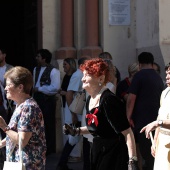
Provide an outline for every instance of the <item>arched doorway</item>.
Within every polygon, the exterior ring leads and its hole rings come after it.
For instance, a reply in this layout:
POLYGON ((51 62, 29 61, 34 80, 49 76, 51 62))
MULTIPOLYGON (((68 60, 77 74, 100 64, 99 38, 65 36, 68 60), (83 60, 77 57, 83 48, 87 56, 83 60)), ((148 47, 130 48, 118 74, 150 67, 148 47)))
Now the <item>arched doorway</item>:
POLYGON ((7 51, 7 56, 6 61, 14 66, 19 65, 23 66, 27 68, 31 71, 32 71, 36 63, 35 62, 35 54, 37 50, 41 45, 40 38, 41 34, 37 31, 41 32, 41 28, 37 29, 41 26, 37 24, 41 22, 37 20, 39 19, 40 13, 38 13, 41 8, 41 1, 35 0, 19 0, 15 1, 9 0, 1 0, 0 3, 0 23, 1 21, 0 28, 0 44, 1 44, 6 47, 7 51))

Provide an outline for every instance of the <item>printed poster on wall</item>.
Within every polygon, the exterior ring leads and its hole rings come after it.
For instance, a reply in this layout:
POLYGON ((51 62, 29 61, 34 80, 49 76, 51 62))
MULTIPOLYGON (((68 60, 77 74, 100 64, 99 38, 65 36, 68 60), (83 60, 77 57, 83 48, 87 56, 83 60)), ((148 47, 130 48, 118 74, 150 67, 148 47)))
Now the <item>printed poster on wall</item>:
POLYGON ((130 0, 109 0, 109 4, 108 2, 109 8, 109 25, 130 25, 130 0))

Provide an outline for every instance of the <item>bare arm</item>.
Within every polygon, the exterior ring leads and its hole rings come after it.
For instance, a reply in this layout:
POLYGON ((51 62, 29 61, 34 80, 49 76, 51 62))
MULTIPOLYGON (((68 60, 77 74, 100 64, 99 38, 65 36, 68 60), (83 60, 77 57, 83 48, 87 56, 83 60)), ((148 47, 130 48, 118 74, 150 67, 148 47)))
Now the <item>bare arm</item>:
MULTIPOLYGON (((73 100, 73 96, 75 92, 70 90, 71 91, 67 91, 66 96, 66 101, 68 106, 70 106, 70 104, 71 104, 73 100)), ((71 112, 72 114, 72 123, 76 124, 78 120, 77 115, 75 113, 71 112)))
POLYGON ((132 128, 129 128, 121 132, 124 136, 126 141, 127 146, 129 155, 129 158, 131 158, 135 156, 137 156, 136 151, 136 146, 133 133, 131 129, 132 128))
POLYGON ((70 106, 71 102, 72 104, 73 99, 74 91, 67 91, 66 96, 66 101, 68 106, 70 106))
POLYGON ((130 92, 127 99, 126 110, 127 114, 127 118, 131 126, 134 127, 134 124, 131 118, 135 103, 136 99, 136 95, 135 95, 131 93, 130 92))
POLYGON ((125 94, 123 97, 125 101, 127 101, 128 95, 129 94, 125 94))
MULTIPOLYGON (((142 128, 140 132, 141 132, 141 133, 145 131, 146 137, 146 138, 150 138, 149 133, 154 130, 157 129, 159 129, 160 124, 159 126, 158 121, 157 119, 156 121, 154 121, 150 123, 146 126, 142 128)), ((161 126, 164 128, 169 129, 170 129, 170 120, 162 120, 162 122, 163 122, 161 126)))
POLYGON ((148 138, 149 140, 150 136, 150 132, 151 132, 157 128, 158 126, 158 121, 154 121, 150 123, 141 129, 140 133, 144 132, 145 131, 146 138, 148 138))
POLYGON ((159 132, 160 127, 159 129, 158 125, 158 121, 154 121, 150 123, 146 126, 141 129, 140 133, 144 132, 145 131, 146 138, 150 139, 148 138, 150 138, 150 134, 154 129, 155 131, 154 140, 151 147, 151 153, 153 157, 155 157, 155 153, 157 140, 159 132))
MULTIPOLYGON (((25 147, 28 143, 32 135, 32 132, 18 132, 18 133, 10 129, 9 128, 6 132, 6 133, 12 141, 16 144, 18 144, 19 140, 18 134, 19 136, 19 134, 21 135, 22 143, 22 147, 25 147)), ((4 119, 0 116, 0 127, 4 132, 5 130, 7 126, 7 125, 4 119)), ((5 141, 1 141, 3 142, 3 146, 4 146, 6 142, 5 141)))
MULTIPOLYGON (((155 133, 153 142, 151 148, 151 153, 153 157, 155 157, 156 145, 159 132, 159 128, 160 129, 158 125, 158 120, 154 121, 150 123, 141 129, 140 133, 144 132, 145 131, 146 138, 150 139, 148 138, 150 138, 150 134, 154 129, 155 131, 155 133)), ((159 117, 158 118, 159 120, 159 117)))
POLYGON ((12 141, 16 144, 18 144, 19 140, 19 134, 21 136, 22 142, 22 147, 25 147, 28 143, 32 135, 32 132, 18 132, 18 133, 12 130, 8 130, 10 131, 6 131, 6 133, 12 141))

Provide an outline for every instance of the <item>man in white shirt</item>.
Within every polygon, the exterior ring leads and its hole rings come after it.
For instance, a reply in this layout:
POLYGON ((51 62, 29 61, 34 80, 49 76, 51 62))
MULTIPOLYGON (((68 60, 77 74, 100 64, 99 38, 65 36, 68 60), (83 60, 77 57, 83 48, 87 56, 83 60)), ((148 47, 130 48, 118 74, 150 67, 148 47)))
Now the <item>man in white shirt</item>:
POLYGON ((39 50, 38 50, 36 58, 38 66, 34 68, 33 75, 34 81, 33 96, 39 105, 42 111, 44 119, 46 137, 47 149, 47 155, 52 154, 50 153, 55 153, 55 143, 56 145, 55 138, 55 123, 56 95, 58 91, 60 88, 60 71, 55 68, 51 65, 50 64, 52 56, 51 52, 48 51, 50 50, 45 49, 41 49, 39 50))
MULTIPOLYGON (((82 119, 82 115, 74 113, 69 110, 69 107, 73 100, 75 96, 76 92, 81 91, 82 89, 82 83, 81 78, 82 80, 83 75, 82 71, 78 68, 76 72, 74 72, 70 80, 67 90, 66 97, 65 116, 65 123, 69 124, 73 124, 80 127, 81 125, 80 123, 82 119)), ((69 169, 67 165, 67 162, 77 162, 81 160, 82 146, 82 141, 81 136, 72 137, 71 135, 68 135, 68 139, 66 142, 61 155, 57 168, 57 170, 62 170, 69 169), (78 140, 74 140, 74 138, 78 138, 78 140), (70 154, 70 158, 69 156, 70 154)), ((78 66, 79 66, 85 62, 88 58, 87 57, 83 57, 78 60, 78 66)))

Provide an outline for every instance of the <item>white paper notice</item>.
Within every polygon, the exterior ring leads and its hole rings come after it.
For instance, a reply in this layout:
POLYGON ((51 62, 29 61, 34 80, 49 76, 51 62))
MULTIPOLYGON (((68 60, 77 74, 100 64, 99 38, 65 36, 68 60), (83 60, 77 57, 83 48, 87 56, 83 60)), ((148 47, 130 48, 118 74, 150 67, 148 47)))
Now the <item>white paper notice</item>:
POLYGON ((130 0, 109 0, 109 4, 108 2, 109 8, 109 25, 130 25, 130 0))

